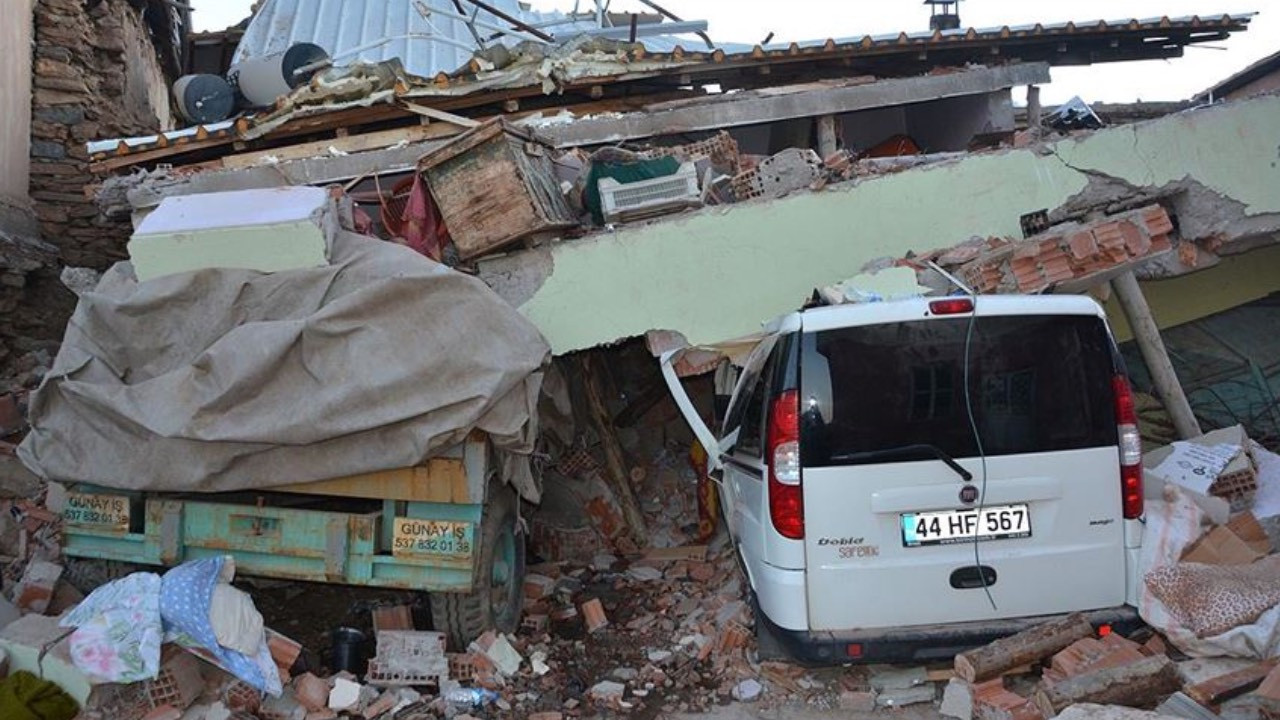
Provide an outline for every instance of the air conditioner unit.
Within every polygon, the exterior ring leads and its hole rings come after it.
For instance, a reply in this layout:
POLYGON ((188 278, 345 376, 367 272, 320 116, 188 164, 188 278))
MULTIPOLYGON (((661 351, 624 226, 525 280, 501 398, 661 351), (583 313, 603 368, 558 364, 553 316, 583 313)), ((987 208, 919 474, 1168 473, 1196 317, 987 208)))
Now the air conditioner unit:
POLYGON ((611 178, 601 178, 598 183, 604 219, 608 222, 631 221, 678 211, 685 208, 702 206, 701 195, 698 184, 697 170, 693 162, 681 163, 676 174, 628 183, 621 183, 611 178))

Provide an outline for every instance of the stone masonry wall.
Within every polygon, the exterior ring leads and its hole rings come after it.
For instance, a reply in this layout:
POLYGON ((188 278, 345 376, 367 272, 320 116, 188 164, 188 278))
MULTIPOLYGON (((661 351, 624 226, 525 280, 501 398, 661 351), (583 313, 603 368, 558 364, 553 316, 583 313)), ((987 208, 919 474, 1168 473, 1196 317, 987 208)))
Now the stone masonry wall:
POLYGON ((64 266, 103 269, 123 257, 130 228, 127 221, 105 219, 85 187, 96 181, 89 171, 84 142, 101 138, 152 133, 171 126, 167 81, 159 63, 143 13, 154 12, 157 4, 124 0, 37 0, 31 17, 9 19, 33 22, 30 166, 29 193, 39 228, 26 228, 19 232, 0 232, 0 393, 35 385, 52 361, 75 303, 75 296, 59 278, 64 266))
POLYGON ((170 128, 172 121, 167 101, 167 84, 141 13, 128 0, 103 0, 87 10, 84 0, 37 0, 35 11, 30 195, 40 224, 42 238, 58 248, 63 265, 92 267, 101 270, 127 255, 124 248, 130 229, 126 221, 104 219, 85 189, 94 179, 88 169, 85 141, 149 133, 170 128))

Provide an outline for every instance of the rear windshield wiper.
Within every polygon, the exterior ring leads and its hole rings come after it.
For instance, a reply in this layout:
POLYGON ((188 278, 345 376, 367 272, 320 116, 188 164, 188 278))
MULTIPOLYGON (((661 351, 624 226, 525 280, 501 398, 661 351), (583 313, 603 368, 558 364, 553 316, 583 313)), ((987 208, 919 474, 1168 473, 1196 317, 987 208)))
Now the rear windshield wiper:
POLYGON ((926 453, 939 459, 960 476, 964 482, 972 481, 972 474, 964 468, 955 460, 938 447, 930 444, 913 444, 899 447, 853 453, 835 454, 830 457, 833 462, 850 461, 865 461, 886 460, 907 455, 926 453))

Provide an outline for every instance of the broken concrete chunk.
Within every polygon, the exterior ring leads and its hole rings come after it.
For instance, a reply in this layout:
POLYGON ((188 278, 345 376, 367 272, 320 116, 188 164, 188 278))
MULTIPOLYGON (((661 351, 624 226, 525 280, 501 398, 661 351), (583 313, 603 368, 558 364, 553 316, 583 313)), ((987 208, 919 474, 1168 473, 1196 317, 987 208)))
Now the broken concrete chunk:
POLYGON ((493 642, 485 651, 486 656, 493 662, 498 672, 505 676, 511 676, 518 672, 523 659, 515 649, 505 635, 498 635, 493 642))
POLYGON ((869 681, 873 689, 878 692, 883 692, 887 690, 900 690, 928 684, 928 670, 923 667, 904 668, 878 667, 873 671, 869 681))
POLYGON ((14 592, 14 603, 23 613, 45 613, 53 596, 56 584, 63 571, 62 566, 41 560, 33 560, 27 567, 14 592))
POLYGON ((1160 720, 1170 717, 1154 712, 1145 711, 1122 706, 1081 703, 1069 706, 1057 715, 1057 720, 1160 720))
POLYGON ((1182 718, 1186 720, 1217 720, 1217 715, 1192 699, 1179 690, 1154 709, 1157 714, 1182 718))
POLYGON ((973 715, 973 694, 970 685, 966 682, 958 678, 952 678, 945 687, 940 711, 941 715, 958 720, 971 720, 973 715))
POLYGON ((590 688, 589 695, 592 699, 600 703, 608 704, 621 702, 625 694, 626 689, 625 685, 612 681, 606 680, 598 683, 590 688))
POLYGON ((328 699, 328 708, 335 711, 349 710, 359 702, 363 687, 360 683, 340 677, 335 677, 328 699))
POLYGON ((876 702, 878 706, 887 708, 900 707, 913 704, 935 701, 936 690, 932 683, 926 683, 922 685, 907 688, 887 689, 878 693, 876 702))
POLYGON ((838 701, 839 708, 845 711, 857 713, 869 713, 875 711, 877 698, 876 693, 869 691, 860 691, 846 690, 841 692, 838 701))
POLYGON ((236 268, 269 272, 326 265, 337 223, 332 200, 324 189, 309 187, 285 187, 202 194, 165 198, 157 209, 145 218, 127 245, 137 279, 143 281, 170 274, 210 268, 236 268))
POLYGON ((763 686, 757 681, 753 679, 746 679, 737 684, 732 690, 732 694, 735 699, 741 702, 752 702, 757 699, 763 692, 763 686))

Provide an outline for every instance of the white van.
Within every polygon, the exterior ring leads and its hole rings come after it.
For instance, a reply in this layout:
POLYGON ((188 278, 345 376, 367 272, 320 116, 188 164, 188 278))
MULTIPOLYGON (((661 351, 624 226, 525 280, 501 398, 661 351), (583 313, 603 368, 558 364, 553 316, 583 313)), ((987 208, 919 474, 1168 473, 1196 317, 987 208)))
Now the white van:
POLYGON ((1132 625, 1137 578, 1132 576, 1142 537, 1141 447, 1129 384, 1100 306, 1082 296, 963 296, 816 307, 773 320, 741 370, 719 434, 712 434, 693 409, 665 355, 662 369, 693 431, 708 448, 729 529, 755 596, 758 632, 778 640, 791 655, 814 662, 907 661, 946 657, 1059 614, 1086 610, 1095 624, 1132 625))

